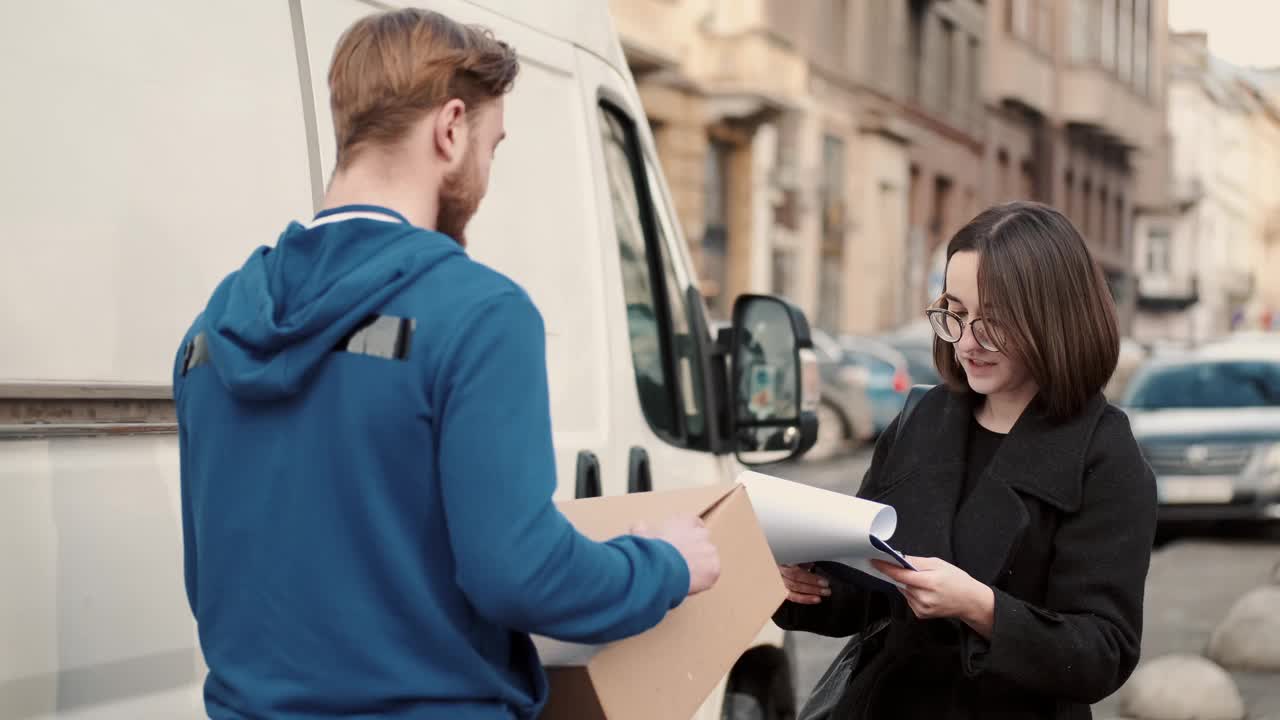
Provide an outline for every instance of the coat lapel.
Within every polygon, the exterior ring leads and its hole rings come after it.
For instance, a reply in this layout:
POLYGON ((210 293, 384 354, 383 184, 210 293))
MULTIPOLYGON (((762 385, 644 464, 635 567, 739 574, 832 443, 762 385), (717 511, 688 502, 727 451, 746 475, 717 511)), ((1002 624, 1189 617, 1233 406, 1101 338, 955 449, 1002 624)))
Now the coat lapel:
POLYGON ((898 518, 897 528, 891 540, 892 546, 906 554, 937 557, 953 563, 952 540, 953 518, 962 487, 972 401, 967 395, 945 392, 940 397, 932 393, 925 397, 891 453, 887 469, 891 476, 881 491, 867 498, 894 507, 898 518))
POLYGON ((947 393, 940 413, 921 414, 904 435, 901 451, 912 455, 903 459, 900 482, 891 483, 879 497, 870 498, 894 506, 900 522, 891 544, 905 553, 938 557, 953 563, 984 583, 994 584, 1011 561, 1014 550, 1031 521, 1023 495, 1035 498, 1066 514, 1080 509, 1086 450, 1094 428, 1107 403, 1097 395, 1082 414, 1066 422, 1054 423, 1032 407, 1019 419, 964 503, 960 503, 974 400, 971 394, 947 393))
MULTIPOLYGON (((970 495, 957 510, 954 521, 955 564, 983 583, 994 584, 1009 562, 1014 548, 1027 529, 1030 520, 1025 504, 1009 482, 1007 475, 995 471, 995 459, 975 485, 970 495)), ((1014 439, 1011 433, 1003 443, 1008 443, 1014 439)), ((1004 450, 1003 444, 997 456, 1004 450)))

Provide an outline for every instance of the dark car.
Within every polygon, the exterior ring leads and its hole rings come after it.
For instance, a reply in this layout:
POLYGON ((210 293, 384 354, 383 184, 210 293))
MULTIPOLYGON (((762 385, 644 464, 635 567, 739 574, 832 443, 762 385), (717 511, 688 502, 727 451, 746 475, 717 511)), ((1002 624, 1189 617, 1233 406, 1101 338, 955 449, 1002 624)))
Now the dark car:
POLYGON ((907 369, 914 384, 933 385, 940 384, 942 380, 937 370, 933 355, 935 335, 928 321, 921 321, 880 337, 880 341, 901 353, 907 363, 907 369))
POLYGON ((1280 348, 1225 347, 1151 362, 1137 373, 1127 388, 1123 403, 1131 418, 1135 434, 1157 478, 1162 526, 1166 527, 1190 521, 1224 521, 1251 522, 1280 520, 1280 348))
POLYGON ((819 425, 819 438, 806 457, 813 460, 829 459, 855 446, 866 442, 874 436, 875 429, 868 389, 870 373, 844 351, 843 347, 826 333, 816 329, 812 333, 815 353, 818 357, 821 380, 821 401, 818 409, 819 425))
POLYGON ((892 347, 878 340, 863 337, 845 336, 839 340, 847 358, 868 373, 867 394, 870 400, 874 431, 878 435, 897 417, 913 384, 913 379, 906 356, 892 347))

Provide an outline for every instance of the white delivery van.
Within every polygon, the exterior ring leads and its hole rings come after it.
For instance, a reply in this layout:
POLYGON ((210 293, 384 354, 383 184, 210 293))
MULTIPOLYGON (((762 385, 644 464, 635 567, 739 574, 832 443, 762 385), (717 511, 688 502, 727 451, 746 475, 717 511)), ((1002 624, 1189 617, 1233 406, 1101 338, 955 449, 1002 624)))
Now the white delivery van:
MULTIPOLYGON (((259 245, 272 243, 289 219, 310 219, 335 161, 325 75, 338 35, 356 19, 386 4, 353 0, 43 0, 5 3, 0 10, 0 82, 6 90, 0 130, 7 147, 0 169, 0 673, 0 718, 165 719, 202 717, 203 665, 183 590, 177 442, 169 390, 175 346, 217 282, 259 245)), ((760 296, 741 299, 733 329, 712 339, 640 102, 603 0, 432 0, 423 4, 460 20, 485 24, 520 51, 522 72, 507 105, 508 138, 495 163, 489 195, 469 232, 473 254, 519 280, 545 314, 560 499, 732 481, 741 460, 778 460, 801 452, 814 441, 816 378, 804 316, 781 301, 760 296)), ((697 717, 709 720, 749 707, 769 718, 791 717, 793 697, 782 633, 770 623, 697 717)))

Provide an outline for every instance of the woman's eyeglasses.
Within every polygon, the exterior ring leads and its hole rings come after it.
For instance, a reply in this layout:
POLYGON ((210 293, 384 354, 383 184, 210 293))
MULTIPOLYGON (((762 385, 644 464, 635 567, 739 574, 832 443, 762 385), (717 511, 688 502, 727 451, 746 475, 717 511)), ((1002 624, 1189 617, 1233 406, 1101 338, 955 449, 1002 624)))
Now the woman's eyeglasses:
POLYGON ((973 334, 973 337, 982 348, 991 352, 1000 352, 1003 335, 997 324, 984 318, 978 318, 967 321, 943 306, 945 299, 939 299, 925 311, 935 334, 941 339, 952 344, 959 343, 967 326, 973 334))

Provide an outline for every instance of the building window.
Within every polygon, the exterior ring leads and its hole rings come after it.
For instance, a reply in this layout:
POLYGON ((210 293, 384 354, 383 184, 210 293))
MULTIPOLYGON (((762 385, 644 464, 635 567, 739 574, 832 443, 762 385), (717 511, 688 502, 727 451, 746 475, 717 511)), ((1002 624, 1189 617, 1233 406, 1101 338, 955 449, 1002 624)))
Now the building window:
POLYGON ((1103 187, 1100 192, 1098 224, 1098 245, 1104 248, 1109 247, 1112 243, 1110 220, 1110 212, 1109 193, 1107 188, 1103 187))
POLYGON ((1030 159, 1025 159, 1021 166, 1021 193, 1019 199, 1028 200, 1032 200, 1037 198, 1035 174, 1035 167, 1033 163, 1030 159))
POLYGON ((910 288, 909 293, 911 298, 920 298, 926 294, 926 277, 929 271, 928 251, 923 222, 923 210, 926 190, 920 167, 913 163, 909 168, 907 195, 906 264, 906 284, 910 288))
POLYGON ((843 313, 842 302, 843 268, 842 258, 826 253, 825 248, 819 264, 819 287, 817 327, 831 333, 839 333, 843 331, 842 323, 843 313))
POLYGON ((1082 204, 1080 222, 1082 231, 1087 241, 1093 242, 1097 238, 1094 238, 1094 230, 1092 213, 1093 197, 1093 189, 1091 180, 1087 178, 1083 181, 1082 188, 1082 204))
POLYGON ((909 0, 909 21, 908 56, 906 66, 909 76, 907 80, 907 89, 909 97, 918 103, 922 103, 923 79, 926 71, 925 56, 925 46, 926 24, 929 17, 927 0, 909 0))
POLYGON ((1115 199, 1114 219, 1115 225, 1114 242, 1117 249, 1123 252, 1127 245, 1126 230, 1126 219, 1124 199, 1123 195, 1117 192, 1115 199))
POLYGON ((980 120, 983 106, 981 83, 983 58, 980 43, 977 37, 970 36, 968 43, 968 69, 969 73, 968 96, 970 105, 965 108, 969 115, 966 119, 967 127, 975 127, 980 120))
POLYGON ((957 33, 955 24, 950 20, 943 18, 941 22, 942 44, 941 70, 945 74, 941 96, 942 104, 938 109, 944 113, 950 114, 959 105, 958 101, 964 97, 964 89, 959 86, 962 81, 962 68, 958 61, 957 33))
POLYGON ((822 210, 822 224, 819 289, 818 327, 835 332, 841 331, 843 316, 844 252, 846 219, 845 186, 845 148, 842 140, 833 136, 825 136, 823 140, 822 161, 822 184, 820 190, 820 206, 822 210))
POLYGON ((1135 26, 1133 81, 1134 86, 1139 93, 1145 96, 1149 91, 1150 48, 1151 43, 1150 20, 1150 0, 1136 0, 1135 5, 1134 28, 1135 26))
POLYGON ((1007 7, 1006 26, 1009 33, 1022 40, 1030 40, 1032 36, 1032 11, 1031 4, 1034 0, 1008 0, 1007 7))
POLYGON ((820 25, 819 30, 821 34, 819 54, 832 70, 846 69, 848 65, 847 44, 848 0, 823 0, 816 4, 817 16, 826 19, 820 25))
POLYGON ((1134 12, 1134 0, 1119 0, 1118 5, 1117 40, 1117 51, 1118 73, 1121 82, 1128 84, 1132 83, 1133 78, 1134 12))
POLYGON ((727 319, 730 308, 727 293, 728 214, 728 164, 732 149, 727 144, 714 140, 709 143, 706 159, 704 197, 704 231, 701 244, 702 276, 702 289, 706 298, 710 314, 717 319, 727 319))
POLYGON ((822 184, 821 188, 824 213, 823 220, 824 235, 837 230, 843 230, 844 219, 843 214, 845 199, 844 195, 845 175, 845 149, 843 140, 834 136, 828 135, 823 138, 822 173, 822 184))
POLYGON ((997 152, 997 170, 998 176, 996 180, 996 187, 999 200, 1003 202, 1011 199, 1010 163, 1007 151, 1002 148, 997 152))
POLYGON ((1169 229, 1164 227, 1153 227, 1148 230, 1147 240, 1146 268, 1148 273, 1155 274, 1167 274, 1171 272, 1171 237, 1169 229))
POLYGON ((1033 0, 1036 11, 1035 24, 1035 43, 1037 48, 1046 54, 1053 53, 1053 31, 1054 27, 1053 10, 1050 0, 1033 0))
POLYGON ((795 267, 796 261, 794 248, 775 246, 772 251, 771 260, 771 286, 774 293, 786 298, 794 299, 795 295, 796 281, 795 267))
POLYGON ((1053 33, 1052 0, 1008 0, 1006 7, 1006 29, 1009 34, 1025 42, 1041 52, 1050 53, 1053 48, 1053 33))
POLYGON ((950 222, 949 211, 953 183, 951 179, 942 175, 935 177, 933 200, 929 222, 929 230, 932 240, 930 247, 935 248, 942 242, 944 235, 949 229, 950 222))
MULTIPOLYGON (((877 78, 879 86, 888 80, 890 60, 890 32, 868 33, 865 44, 866 52, 866 67, 871 68, 872 76, 877 78)), ((871 0, 866 8, 867 16, 867 28, 889 28, 892 18, 890 3, 895 0, 871 0)), ((895 94, 901 91, 896 85, 889 85, 895 94)))
POLYGON ((1074 174, 1072 170, 1067 170, 1064 179, 1064 210, 1069 219, 1078 224, 1078 220, 1075 216, 1075 204, 1074 174))
POLYGON ((1097 0, 1071 0, 1069 23, 1069 58, 1071 62, 1081 64, 1093 61, 1097 55, 1098 34, 1095 29, 1099 6, 1097 0))
POLYGON ((1117 23, 1117 0, 1102 0, 1100 24, 1100 60, 1103 67, 1113 71, 1116 67, 1117 23))
POLYGON ((798 112, 786 112, 781 115, 775 124, 777 128, 773 159, 773 164, 781 171, 791 172, 795 170, 801 139, 802 118, 798 112))

